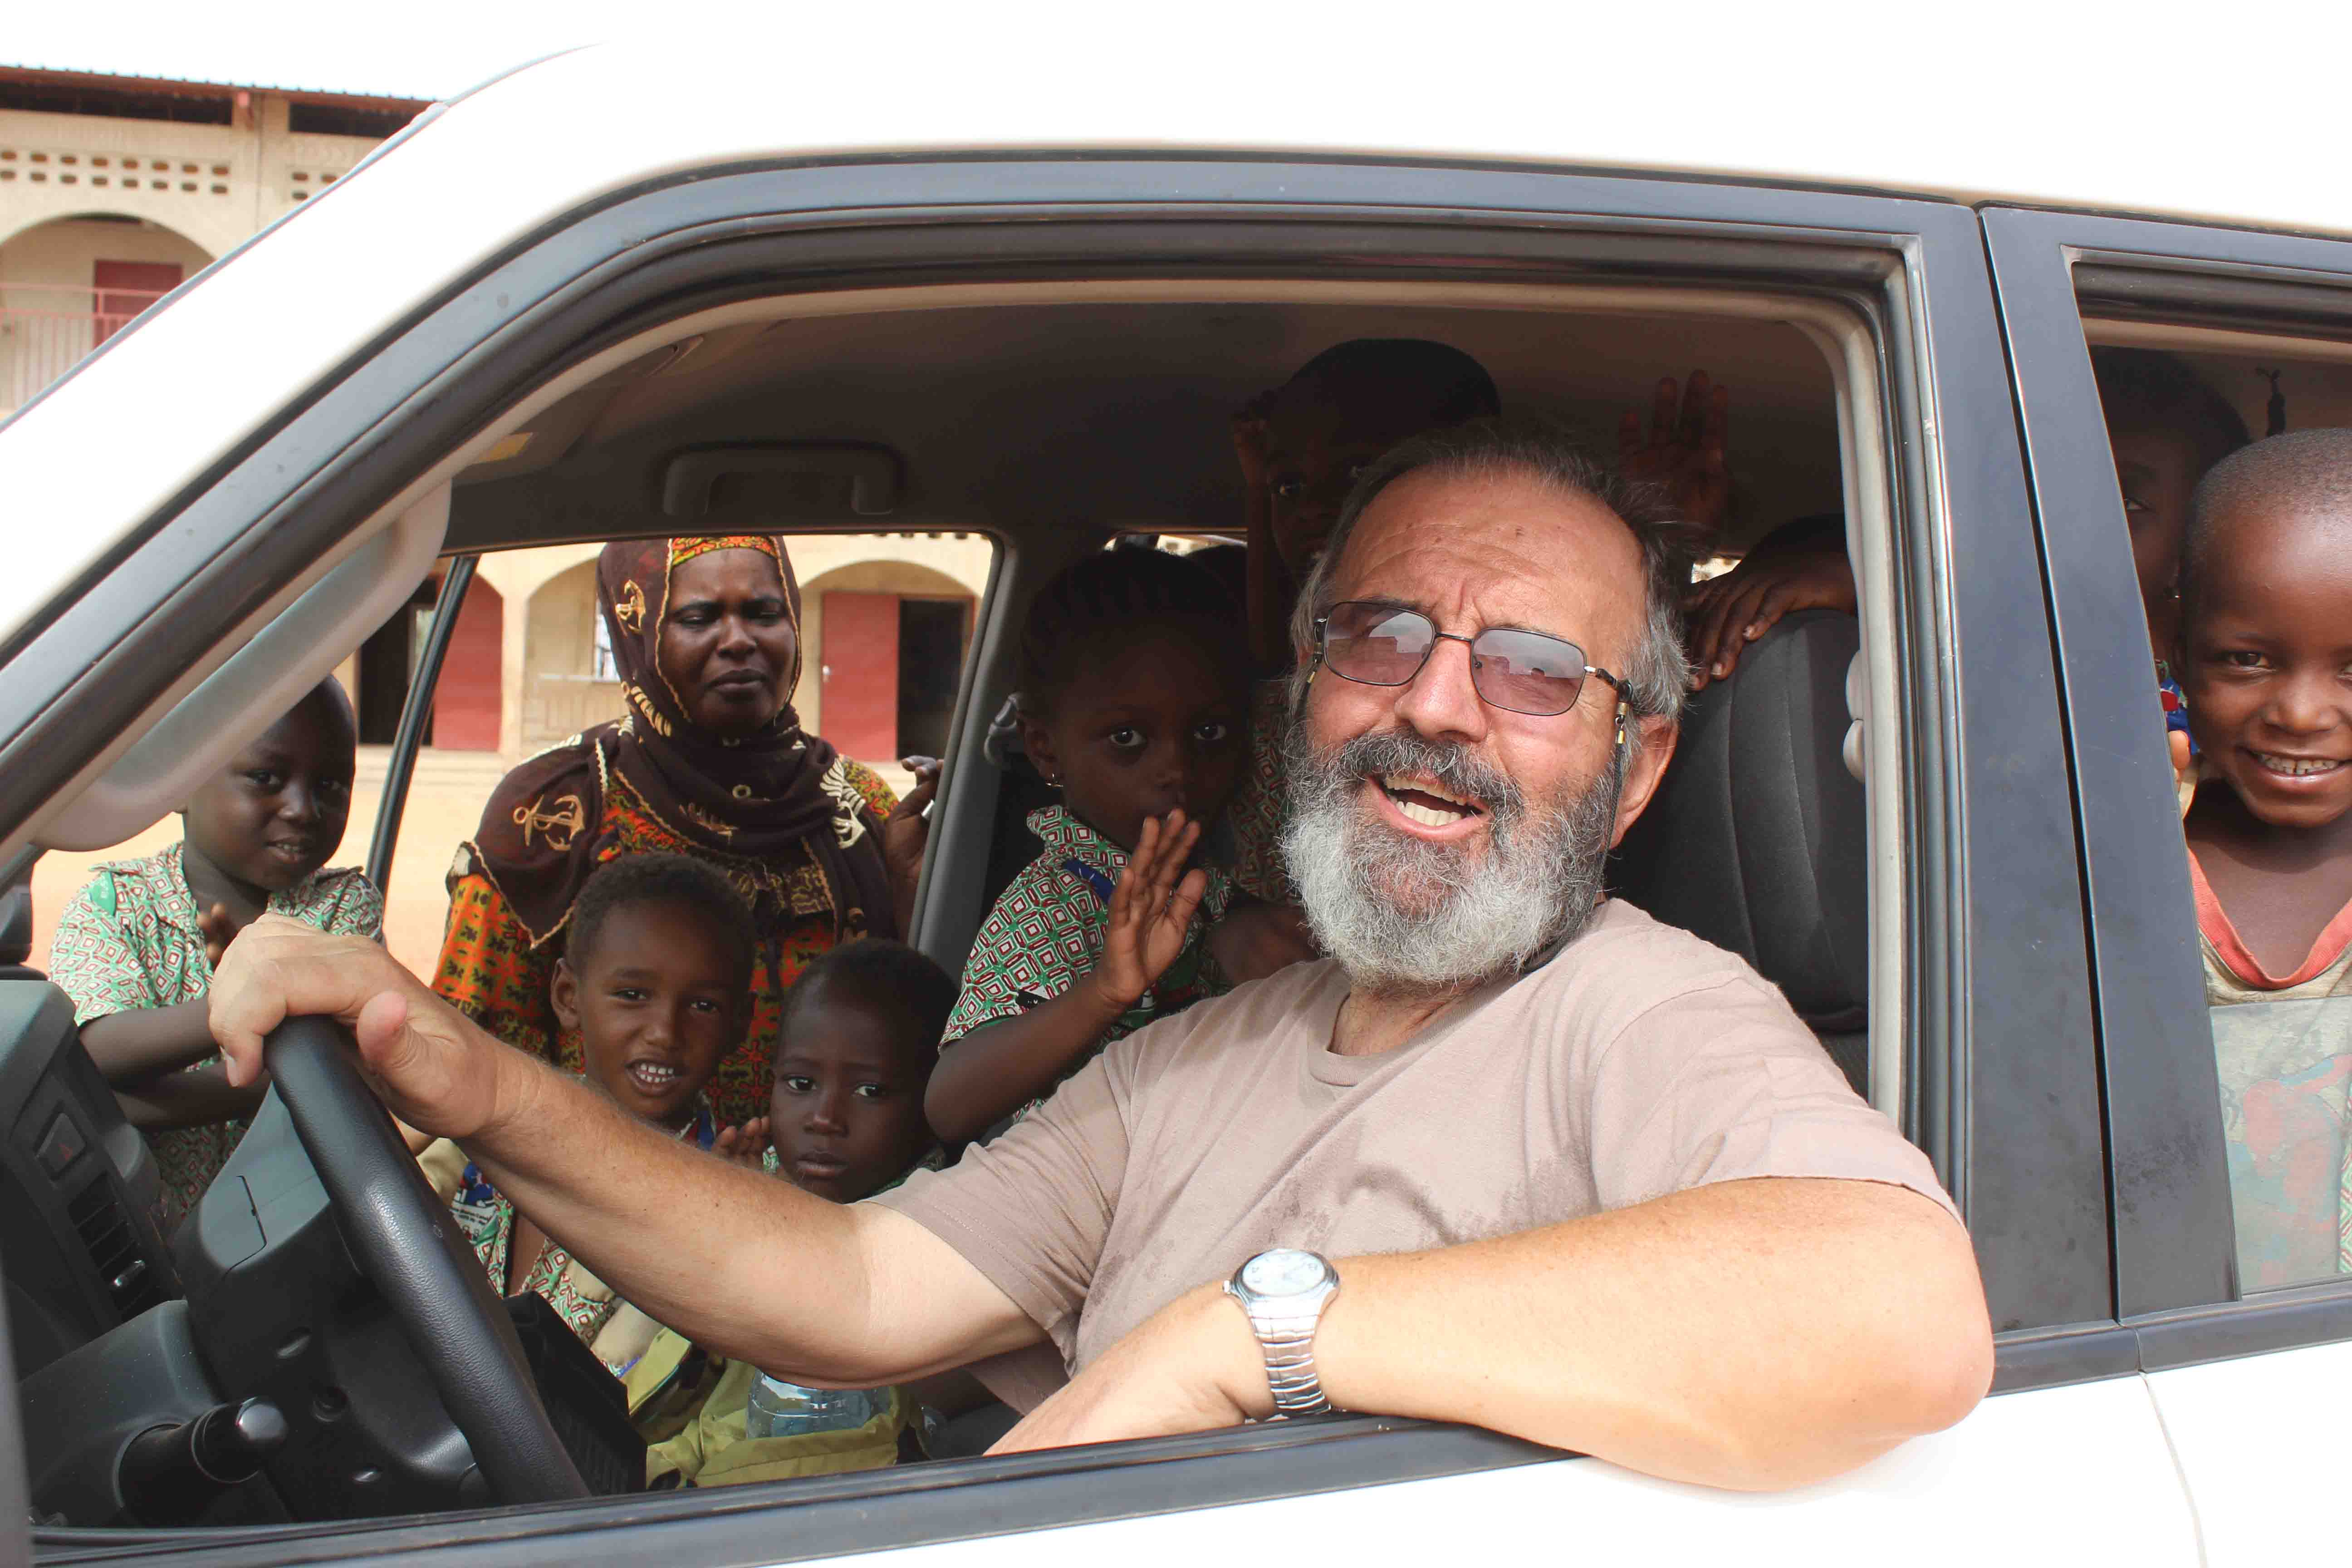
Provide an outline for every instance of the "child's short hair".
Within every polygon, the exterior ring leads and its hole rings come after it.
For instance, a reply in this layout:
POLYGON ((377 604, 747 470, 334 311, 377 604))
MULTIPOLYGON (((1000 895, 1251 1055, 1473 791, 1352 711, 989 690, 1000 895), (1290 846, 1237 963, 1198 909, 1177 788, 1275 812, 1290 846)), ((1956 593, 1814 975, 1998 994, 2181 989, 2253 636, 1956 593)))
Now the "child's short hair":
POLYGON ((1298 392, 1319 395, 1375 396, 1425 402, 1430 425, 1447 426, 1500 415, 1500 398, 1491 376, 1474 357, 1447 344, 1422 339, 1365 338, 1346 341, 1323 351, 1298 369, 1281 389, 1282 395, 1298 392))
POLYGON ((904 942, 881 938, 862 938, 834 946, 802 972, 786 994, 779 1024, 780 1038, 789 1037, 792 1020, 801 1003, 823 990, 856 1000, 891 1018, 904 1029, 910 1059, 926 1078, 937 1057, 937 1047, 960 993, 956 981, 934 961, 904 942))
POLYGON ((2251 506, 2283 500, 2294 505, 2330 507, 2352 516, 2352 428, 2318 428, 2284 434, 2243 447, 2215 465, 2198 485, 2192 498, 2179 557, 2178 588, 2184 617, 2189 615, 2214 549, 2221 519, 2251 506))
POLYGON ((755 960, 751 915, 745 900, 723 874, 702 860, 677 853, 626 854, 603 866, 591 876, 575 900, 566 933, 564 957, 575 973, 585 965, 611 913, 624 907, 654 904, 696 909, 706 913, 723 945, 740 991, 748 995, 755 960))
POLYGON ((2106 423, 2112 427, 2155 428, 2173 430, 2190 443, 2199 477, 2251 440, 2241 415, 2184 360, 2163 351, 2103 345, 2090 351, 2106 423))
POLYGON ((1107 641, 1149 623, 1196 622, 1223 657, 1239 658, 1238 606, 1213 573, 1184 557, 1155 549, 1112 548, 1079 558, 1045 584, 1031 603, 1017 650, 1016 680, 1024 718, 1048 718, 1077 671, 1092 664, 1107 641))

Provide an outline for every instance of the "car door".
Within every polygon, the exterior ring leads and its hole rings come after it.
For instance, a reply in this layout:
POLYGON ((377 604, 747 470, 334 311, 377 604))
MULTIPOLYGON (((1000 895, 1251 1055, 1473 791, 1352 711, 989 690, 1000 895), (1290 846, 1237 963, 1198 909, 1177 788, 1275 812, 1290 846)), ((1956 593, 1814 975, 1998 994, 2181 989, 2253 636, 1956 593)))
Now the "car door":
MULTIPOLYGON (((2352 1399, 2352 1277, 2305 1268, 2267 1279, 2240 1257, 2231 1166, 2245 1156, 2224 1133, 2222 1058, 2236 1060, 2252 1033, 2272 1040, 2284 1030, 2339 1036, 2352 1024, 2352 998, 2207 1008, 2197 914, 2162 729, 2149 706, 2114 694, 2147 691, 2153 649, 2132 574, 2130 542, 2086 337, 2181 355, 2245 405, 2254 439, 2273 425, 2342 424, 2352 388, 2352 243, 2200 226, 1995 208, 1985 218, 2028 441, 2072 738, 2072 768, 2081 819, 2114 1190, 2116 1315, 2132 1335, 2195 1508, 2209 1563, 2270 1563, 2309 1555, 2327 1533, 2320 1520, 2334 1480, 2326 1424, 2352 1399)), ((2340 1162, 2342 1093, 2334 1091, 2336 1146, 2314 1152, 2340 1162)))
MULTIPOLYGON (((1872 845, 1883 889, 1880 1098, 1936 1161, 1971 1224, 2001 1341, 1997 1395, 1958 1427, 1807 1491, 1758 1500, 1671 1485, 1483 1434, 1366 1416, 782 1485, 714 1509, 692 1495, 499 1515, 343 1526, 352 1554, 428 1545, 485 1563, 632 1552, 781 1560, 1074 1527, 1107 1548, 1246 1527, 1302 1546, 1339 1534, 1388 1551, 1458 1549, 1464 1518, 1499 1538, 1553 1542, 1570 1518, 1581 1543, 1735 1549, 1748 1561, 1877 1561, 1897 1537, 1914 1555, 1955 1562, 2020 1550, 2162 1563, 2195 1555, 2183 1495, 2116 1306, 2082 882, 2042 568, 1978 217, 1947 202, 1355 159, 909 160, 851 168, 803 162, 667 173, 481 264, 323 386, 285 389, 284 415, 158 516, 134 521, 121 563, 15 650, 0 689, 0 829, 32 818, 247 610, 553 374, 690 302, 771 290, 924 280, 1182 275, 1381 285, 1498 279, 1564 288, 1638 275, 1665 287, 1818 296, 1853 312, 1839 370, 1861 418, 1848 434, 1875 691, 1868 746, 1885 831, 1872 845), (1207 1510, 1174 1525, 1139 1518, 1207 1510)), ((979 758, 986 714, 968 711, 954 738, 961 779, 942 796, 919 938, 936 952, 959 953, 976 921, 994 781, 979 758)), ((982 668, 1002 679, 1010 642, 1000 609, 981 635, 982 668)), ((489 549, 499 521, 457 517, 447 548, 489 549)), ((45 421, 69 417, 71 387, 51 395, 45 421)), ((931 1545, 974 1557, 1028 1548, 931 1545)), ((269 1559, 260 1540, 236 1543, 245 1561, 269 1559)), ((202 286, 173 309, 205 308, 202 286)))

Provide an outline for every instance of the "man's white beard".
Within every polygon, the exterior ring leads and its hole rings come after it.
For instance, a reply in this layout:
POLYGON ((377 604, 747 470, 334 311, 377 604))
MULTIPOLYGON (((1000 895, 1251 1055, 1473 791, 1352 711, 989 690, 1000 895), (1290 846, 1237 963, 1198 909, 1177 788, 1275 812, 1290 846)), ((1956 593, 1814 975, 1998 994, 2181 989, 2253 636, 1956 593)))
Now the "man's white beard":
POLYGON ((1538 814, 1507 775, 1465 746, 1432 742, 1402 730, 1361 736, 1320 754, 1307 744, 1304 723, 1295 721, 1286 740, 1287 808, 1281 851, 1312 931, 1358 989, 1374 993, 1452 990, 1517 970, 1551 943, 1573 939, 1591 919, 1599 901, 1623 770, 1623 751, 1576 796, 1538 814), (1454 792, 1475 797, 1489 812, 1485 846, 1434 843, 1400 832, 1381 822, 1357 792, 1381 787, 1370 778, 1425 772, 1454 792))

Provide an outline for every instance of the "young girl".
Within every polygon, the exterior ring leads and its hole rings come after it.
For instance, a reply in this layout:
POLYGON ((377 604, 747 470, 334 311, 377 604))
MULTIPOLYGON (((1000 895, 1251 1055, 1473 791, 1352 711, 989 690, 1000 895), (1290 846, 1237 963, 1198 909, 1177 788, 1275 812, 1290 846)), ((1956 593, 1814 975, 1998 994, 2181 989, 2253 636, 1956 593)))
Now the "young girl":
POLYGON ((189 1213, 236 1145, 267 1085, 229 1087, 206 1022, 206 1000, 215 966, 239 932, 265 911, 289 916, 330 931, 381 938, 382 897, 359 868, 320 869, 341 843, 349 816, 355 766, 355 722, 341 688, 329 679, 199 788, 183 809, 184 839, 151 857, 101 865, 65 907, 52 945, 49 972, 74 1004, 83 1046, 150 1142, 160 1167, 168 1227, 189 1213))
MULTIPOLYGON (((704 1089, 749 1022, 753 949, 746 904, 722 874, 703 861, 677 854, 624 856, 596 870, 580 892, 551 984, 552 1012, 583 1043, 586 1079, 640 1121, 709 1149, 718 1132, 704 1089)), ((429 1178, 446 1197, 500 1295, 539 1293, 617 1375, 625 1372, 660 1328, 630 1309, 492 1186, 453 1142, 441 1139, 418 1156, 429 1178)))
POLYGON ((977 934, 925 1103, 930 1125, 945 1141, 966 1142, 1038 1100, 1109 1042, 1229 986, 1202 933, 1223 914, 1233 893, 1223 872, 1200 868, 1178 877, 1204 827, 1214 823, 1233 793, 1245 752, 1244 652, 1229 599, 1203 568, 1159 551, 1115 549, 1084 557, 1045 585, 1032 606, 1019 650, 1020 728, 1028 756, 1064 800, 1027 817, 1045 851, 1007 887, 977 934))
POLYGON ((2185 820, 2214 1026, 2244 1288, 2270 1288, 2352 1270, 2352 1164, 2347 1163, 2346 1101, 2352 1080, 2352 430, 2319 429, 2279 437, 2246 448, 2215 467, 2196 490, 2180 561, 2179 669, 2204 773, 2185 820))

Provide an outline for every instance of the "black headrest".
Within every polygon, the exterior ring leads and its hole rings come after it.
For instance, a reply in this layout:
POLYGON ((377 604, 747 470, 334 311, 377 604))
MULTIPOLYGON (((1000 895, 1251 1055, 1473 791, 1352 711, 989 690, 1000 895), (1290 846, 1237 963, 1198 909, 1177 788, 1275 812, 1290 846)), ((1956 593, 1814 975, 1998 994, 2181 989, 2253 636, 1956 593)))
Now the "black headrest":
POLYGON ((1733 676, 1695 693, 1685 712, 1677 751, 1659 789, 1622 845, 1612 869, 1612 889, 1658 918, 1741 955, 1781 989, 1801 1017, 1819 1034, 1866 1028, 1868 942, 1864 789, 1842 760, 1849 721, 1844 684, 1860 640, 1855 616, 1826 609, 1790 615, 1745 651, 1733 676))

